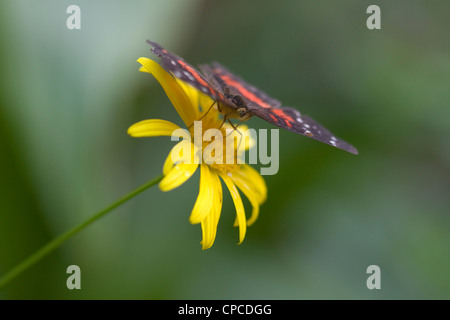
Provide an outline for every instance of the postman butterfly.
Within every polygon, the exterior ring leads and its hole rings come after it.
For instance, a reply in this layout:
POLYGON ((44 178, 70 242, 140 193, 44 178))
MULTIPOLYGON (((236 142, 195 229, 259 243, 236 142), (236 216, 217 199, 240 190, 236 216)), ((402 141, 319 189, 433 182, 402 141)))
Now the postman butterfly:
POLYGON ((255 115, 264 120, 277 126, 322 142, 354 154, 358 154, 357 149, 348 143, 338 138, 320 124, 311 118, 302 114, 296 109, 282 106, 281 102, 271 97, 261 90, 249 84, 217 62, 200 66, 201 73, 178 56, 168 51, 155 42, 146 40, 152 47, 152 52, 161 58, 161 64, 163 68, 177 78, 191 85, 202 92, 208 95, 216 102, 220 102, 218 109, 222 113, 224 120, 228 120, 233 127, 235 127, 228 118, 236 118, 242 121, 248 120, 251 116, 255 115))

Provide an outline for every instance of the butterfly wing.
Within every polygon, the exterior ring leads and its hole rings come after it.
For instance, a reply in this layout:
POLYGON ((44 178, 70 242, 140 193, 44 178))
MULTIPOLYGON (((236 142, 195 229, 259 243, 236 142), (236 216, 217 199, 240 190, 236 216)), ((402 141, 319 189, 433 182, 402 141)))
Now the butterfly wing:
POLYGON ((205 74, 211 74, 223 92, 228 89, 232 95, 239 95, 243 97, 251 113, 277 126, 303 135, 357 155, 358 153, 357 149, 348 143, 338 138, 320 124, 311 118, 303 115, 298 110, 287 107, 281 107, 281 102, 271 97, 261 90, 249 84, 215 61, 212 65, 201 67, 205 74))
POLYGON ((281 102, 272 98, 263 91, 248 83, 241 78, 231 72, 225 67, 216 62, 215 62, 210 65, 206 65, 202 66, 202 71, 206 74, 211 74, 210 78, 213 78, 215 83, 222 92, 229 92, 230 96, 240 95, 244 100, 248 106, 253 106, 257 108, 277 108, 281 107, 281 102))
POLYGON ((329 131, 323 126, 310 117, 303 115, 296 109, 287 107, 283 107, 278 109, 272 108, 267 109, 255 108, 251 108, 251 112, 263 119, 277 126, 319 141, 354 154, 358 154, 357 149, 350 144, 343 140, 338 138, 329 131))
POLYGON ((186 62, 181 58, 165 49, 157 43, 147 40, 147 41, 152 47, 152 53, 153 53, 161 58, 161 64, 163 68, 167 71, 171 73, 177 78, 191 85, 204 93, 208 95, 215 100, 223 98, 223 95, 214 88, 210 84, 195 68, 186 62))
POLYGON ((357 155, 358 153, 357 149, 348 143, 336 137, 324 127, 311 118, 300 114, 298 110, 282 106, 281 102, 272 98, 261 90, 249 84, 242 79, 231 72, 225 67, 216 62, 209 65, 200 66, 206 78, 192 66, 176 55, 168 51, 155 42, 147 41, 153 47, 151 51, 162 59, 161 64, 166 71, 171 72, 174 76, 198 89, 208 95, 215 100, 218 100, 232 107, 237 107, 228 98, 237 95, 242 97, 251 113, 277 126, 303 135, 357 155))

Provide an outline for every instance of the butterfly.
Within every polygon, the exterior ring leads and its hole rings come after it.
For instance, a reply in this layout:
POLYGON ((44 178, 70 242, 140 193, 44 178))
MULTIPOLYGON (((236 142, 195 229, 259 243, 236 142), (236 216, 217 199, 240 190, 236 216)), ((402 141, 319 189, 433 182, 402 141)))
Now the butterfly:
POLYGON ((217 62, 199 66, 202 73, 178 56, 170 52, 155 42, 146 40, 152 47, 152 52, 161 58, 161 64, 163 68, 177 78, 187 83, 211 97, 214 101, 219 102, 219 111, 224 115, 224 121, 230 118, 236 118, 243 122, 251 117, 256 116, 274 125, 305 136, 354 154, 358 154, 357 148, 337 137, 316 121, 293 108, 282 106, 281 102, 271 97, 261 90, 248 83, 217 62))

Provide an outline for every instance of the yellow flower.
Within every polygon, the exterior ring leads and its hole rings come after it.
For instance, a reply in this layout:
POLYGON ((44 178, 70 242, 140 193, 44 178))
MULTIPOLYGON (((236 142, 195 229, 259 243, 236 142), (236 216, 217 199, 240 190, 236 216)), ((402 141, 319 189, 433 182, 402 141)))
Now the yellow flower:
MULTIPOLYGON (((189 140, 182 140, 172 149, 163 166, 164 177, 158 186, 163 191, 169 191, 181 185, 191 177, 200 165, 200 182, 199 193, 189 219, 192 224, 201 224, 202 234, 202 249, 209 249, 213 244, 215 239, 223 202, 221 178, 231 194, 236 210, 235 226, 239 226, 239 244, 243 242, 246 232, 246 227, 254 223, 259 215, 259 206, 266 200, 267 190, 265 181, 257 171, 247 164, 240 164, 236 161, 222 161, 210 162, 207 155, 215 156, 216 148, 211 152, 205 152, 211 142, 203 142, 199 144, 189 140), (247 198, 252 206, 252 215, 246 220, 244 207, 238 188, 247 198), (186 150, 186 143, 192 151, 190 155, 180 154, 180 150, 186 150)), ((226 138, 228 124, 221 125, 223 121, 217 108, 210 108, 214 102, 211 98, 188 84, 183 82, 164 70, 159 64, 152 60, 145 58, 141 58, 137 61, 142 65, 140 71, 152 74, 162 86, 173 105, 193 137, 194 121, 201 121, 202 134, 209 129, 218 129, 226 138)), ((128 128, 128 134, 134 137, 172 136, 173 131, 181 127, 168 121, 156 119, 140 121, 128 128)), ((235 160, 241 156, 245 150, 252 146, 251 138, 243 134, 242 130, 243 126, 239 126, 241 132, 232 131, 231 136, 241 135, 241 140, 240 144, 232 138, 232 148, 235 160)), ((229 139, 223 138, 223 148, 230 147, 229 139)))

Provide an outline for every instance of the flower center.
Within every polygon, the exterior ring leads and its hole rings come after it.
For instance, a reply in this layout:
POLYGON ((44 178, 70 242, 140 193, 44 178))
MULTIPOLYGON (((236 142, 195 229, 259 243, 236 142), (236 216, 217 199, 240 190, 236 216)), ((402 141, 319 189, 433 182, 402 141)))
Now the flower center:
POLYGON ((191 136, 194 135, 194 142, 199 146, 201 142, 202 158, 202 163, 206 163, 212 168, 223 174, 226 174, 235 170, 240 167, 237 160, 238 156, 239 134, 236 134, 236 131, 230 133, 229 126, 230 125, 225 124, 221 126, 223 120, 210 112, 212 115, 207 115, 201 120, 201 137, 198 137, 200 131, 194 127, 191 131, 191 136))

